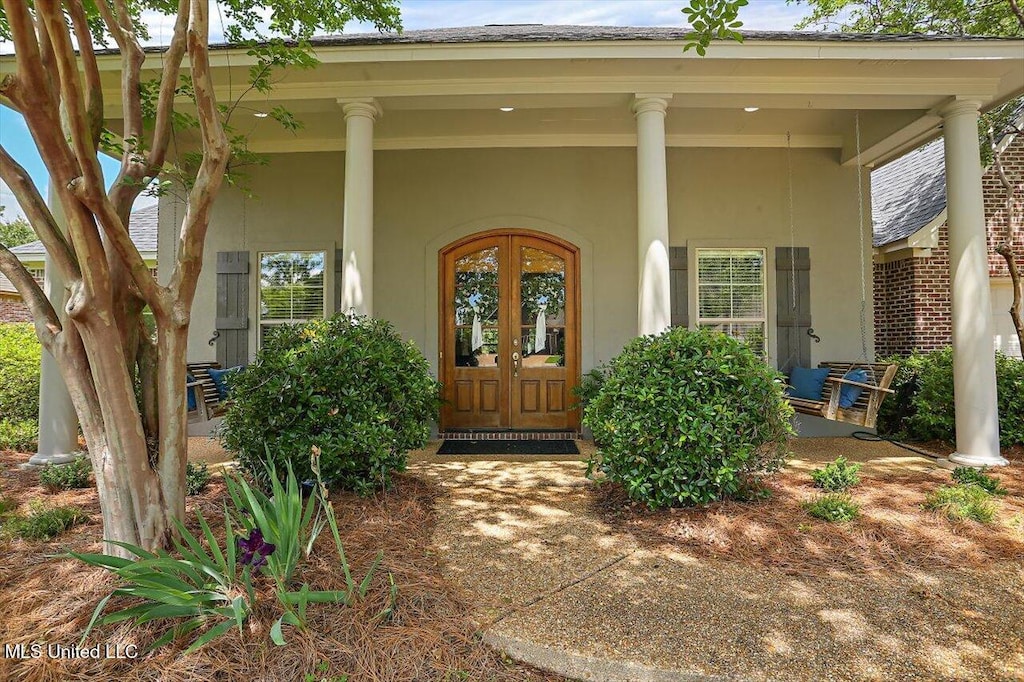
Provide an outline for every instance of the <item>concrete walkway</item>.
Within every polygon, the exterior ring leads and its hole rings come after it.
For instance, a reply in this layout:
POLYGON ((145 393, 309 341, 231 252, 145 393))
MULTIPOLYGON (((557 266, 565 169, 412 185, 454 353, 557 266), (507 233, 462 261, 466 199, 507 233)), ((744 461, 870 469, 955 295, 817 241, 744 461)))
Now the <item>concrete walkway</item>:
MULTIPOLYGON (((443 485, 448 494, 439 505, 435 545, 445 560, 447 576, 469 592, 486 640, 522 661, 579 680, 713 680, 972 679, 973 671, 985 670, 981 679, 1024 679, 1024 649, 1008 656, 998 633, 1015 633, 1021 608, 1006 608, 1006 603, 1022 604, 1021 569, 978 574, 923 571, 891 578, 795 577, 777 571, 642 547, 630 535, 615 532, 595 509, 582 462, 517 462, 466 461, 429 454, 420 453, 409 471, 443 485)), ((796 467, 805 469, 839 454, 869 462, 865 470, 931 470, 935 465, 888 444, 836 439, 795 441, 796 467)))

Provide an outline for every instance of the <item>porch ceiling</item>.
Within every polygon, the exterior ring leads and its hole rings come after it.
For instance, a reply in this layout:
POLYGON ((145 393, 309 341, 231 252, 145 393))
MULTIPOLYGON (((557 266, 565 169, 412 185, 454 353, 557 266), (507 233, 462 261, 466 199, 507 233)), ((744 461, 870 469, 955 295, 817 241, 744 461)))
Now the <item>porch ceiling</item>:
MULTIPOLYGON (((345 126, 338 99, 375 97, 385 113, 375 126, 375 146, 380 149, 537 146, 633 146, 636 128, 629 106, 636 92, 672 96, 665 126, 669 146, 784 146, 789 132, 794 146, 835 148, 843 163, 879 164, 939 134, 938 108, 956 97, 970 97, 988 108, 1024 92, 1024 41, 931 41, 805 40, 761 40, 715 45, 704 59, 683 51, 680 40, 521 43, 407 44, 330 44, 317 47, 322 64, 316 70, 287 72, 269 98, 254 92, 247 94, 232 123, 242 132, 249 132, 255 150, 270 152, 343 150, 345 126), (284 132, 273 120, 252 115, 280 105, 294 111, 305 127, 295 134, 284 132), (856 155, 853 142, 855 111, 861 111, 862 155, 856 155), (749 105, 761 108, 756 113, 743 112, 749 105)), ((233 100, 245 85, 250 59, 243 52, 223 49, 212 54, 221 101, 233 100)), ((103 56, 108 82, 108 117, 118 118, 118 56, 103 56)), ((0 74, 13 69, 11 56, 0 57, 0 74)), ((148 57, 157 66, 158 55, 148 57)))

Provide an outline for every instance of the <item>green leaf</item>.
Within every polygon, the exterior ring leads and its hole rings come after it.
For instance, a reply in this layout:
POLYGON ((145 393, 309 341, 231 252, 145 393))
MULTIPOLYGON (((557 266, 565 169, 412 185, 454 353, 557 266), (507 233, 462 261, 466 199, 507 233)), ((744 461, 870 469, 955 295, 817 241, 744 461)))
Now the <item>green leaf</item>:
POLYGON ((195 651, 210 642, 214 639, 224 634, 234 625, 234 621, 230 620, 226 620, 208 630, 204 633, 183 652, 183 655, 187 655, 195 651))
POLYGON ((282 631, 282 618, 278 618, 273 624, 270 630, 270 637, 274 644, 278 646, 284 646, 286 643, 282 631))
POLYGON ((92 616, 80 640, 79 645, 83 645, 85 641, 100 617, 101 614, 107 603, 114 594, 109 594, 101 600, 94 611, 92 616))

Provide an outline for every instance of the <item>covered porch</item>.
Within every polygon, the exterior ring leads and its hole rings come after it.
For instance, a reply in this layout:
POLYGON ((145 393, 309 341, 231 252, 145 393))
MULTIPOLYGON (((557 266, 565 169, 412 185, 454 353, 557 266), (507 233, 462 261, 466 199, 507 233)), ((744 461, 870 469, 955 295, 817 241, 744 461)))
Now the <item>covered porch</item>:
MULTIPOLYGON (((476 359, 493 357, 492 375, 467 388, 469 410, 484 411, 489 399, 499 425, 515 427, 514 406, 524 407, 524 383, 512 381, 527 344, 558 377, 537 385, 537 409, 565 413, 566 427, 574 427, 567 399, 578 376, 614 356, 628 339, 679 325, 716 327, 758 342, 768 362, 780 368, 872 358, 868 170, 944 132, 946 145, 957 402, 957 463, 1004 464, 999 448, 977 127, 978 114, 1024 90, 1024 65, 1020 41, 893 40, 793 34, 751 35, 744 44, 717 44, 704 59, 682 51, 681 30, 588 27, 487 27, 323 39, 317 47, 322 64, 315 70, 288 74, 266 101, 246 101, 253 149, 269 154, 270 164, 252 171, 253 200, 227 190, 217 203, 190 333, 190 360, 242 365, 254 356, 264 330, 283 321, 347 310, 388 319, 419 348, 455 391, 458 329, 463 329, 476 359), (442 257, 457 244, 496 233, 529 234, 564 247, 562 277, 563 309, 546 311, 543 331, 535 308, 510 322, 512 289, 525 302, 523 267, 508 276, 496 255, 494 281, 507 316, 481 320, 478 346, 473 315, 446 307, 458 293, 459 264, 442 257), (308 264, 306 283, 319 292, 285 317, 269 313, 268 261, 308 264), (283 105, 306 124, 294 134, 282 130, 264 114, 283 105), (728 311, 714 307, 715 291, 731 302, 728 311)), ((52 380, 43 379, 41 456, 67 451, 63 436, 74 421, 52 380)), ((231 98, 230 73, 248 68, 245 54, 226 50, 213 54, 224 100, 231 98)), ((172 255, 179 207, 169 197, 161 203, 160 255, 172 255)))

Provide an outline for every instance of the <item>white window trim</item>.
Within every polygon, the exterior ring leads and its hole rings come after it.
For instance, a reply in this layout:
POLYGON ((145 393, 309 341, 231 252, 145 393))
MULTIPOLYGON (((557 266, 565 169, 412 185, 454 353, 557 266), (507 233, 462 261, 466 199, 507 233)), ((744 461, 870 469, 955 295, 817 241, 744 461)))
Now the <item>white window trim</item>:
POLYGON ((327 243, 320 241, 313 242, 303 241, 296 242, 260 242, 249 245, 250 260, 249 333, 249 348, 250 362, 254 359, 259 348, 261 323, 260 316, 261 289, 260 282, 260 255, 264 253, 283 252, 324 252, 324 299, 323 314, 325 318, 334 314, 334 301, 335 279, 334 274, 336 245, 332 242, 327 243))
POLYGON ((699 289, 697 259, 697 251, 711 249, 759 249, 765 252, 765 285, 764 289, 766 322, 765 337, 766 350, 764 358, 773 367, 778 367, 777 352, 776 276, 775 245, 770 243, 743 239, 699 239, 686 241, 687 255, 688 299, 687 304, 689 329, 697 329, 699 320, 698 293, 699 289))

